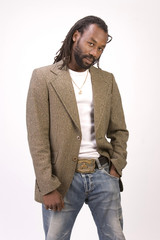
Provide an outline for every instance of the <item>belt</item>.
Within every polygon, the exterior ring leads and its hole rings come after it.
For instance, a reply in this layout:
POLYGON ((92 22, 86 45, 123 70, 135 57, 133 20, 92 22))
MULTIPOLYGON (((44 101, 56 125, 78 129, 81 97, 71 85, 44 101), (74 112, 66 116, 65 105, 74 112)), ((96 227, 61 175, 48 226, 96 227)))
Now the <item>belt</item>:
POLYGON ((94 172, 96 168, 101 168, 104 164, 109 163, 109 162, 108 158, 104 157, 105 156, 101 156, 97 159, 79 159, 76 167, 76 172, 83 173, 92 173, 94 172))
MULTIPOLYGON (((110 167, 110 162, 108 158, 104 156, 101 156, 97 159, 79 159, 76 167, 76 172, 83 173, 91 173, 95 172, 95 169, 98 168, 98 169, 102 168, 104 164, 108 163, 110 167)), ((119 184, 120 192, 124 191, 123 190, 123 184, 121 180, 121 178, 119 178, 119 184)))
MULTIPOLYGON (((98 159, 101 166, 102 166, 107 163, 110 164, 110 162, 108 158, 104 156, 100 156, 98 159)), ((97 168, 99 168, 98 165, 97 168)), ((96 163, 97 165, 97 162, 96 163)))

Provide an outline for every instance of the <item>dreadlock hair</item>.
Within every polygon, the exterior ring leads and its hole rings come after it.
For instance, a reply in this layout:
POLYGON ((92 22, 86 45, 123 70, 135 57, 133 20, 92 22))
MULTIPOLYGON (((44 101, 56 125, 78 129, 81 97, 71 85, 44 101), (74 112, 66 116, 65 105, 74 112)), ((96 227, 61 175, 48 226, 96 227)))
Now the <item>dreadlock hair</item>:
MULTIPOLYGON (((84 31, 85 30, 92 24, 96 24, 103 30, 108 34, 108 27, 104 21, 100 18, 95 16, 88 16, 81 19, 75 23, 68 33, 65 39, 62 43, 63 43, 61 47, 56 54, 55 58, 54 59, 54 63, 59 62, 57 61, 63 60, 63 64, 62 64, 61 68, 68 65, 71 59, 71 53, 73 42, 72 37, 76 30, 78 30, 82 35, 84 31)), ((108 35, 109 39, 107 42, 108 44, 112 39, 113 38, 109 35, 108 35)), ((99 61, 97 61, 97 64, 99 68, 99 61)))

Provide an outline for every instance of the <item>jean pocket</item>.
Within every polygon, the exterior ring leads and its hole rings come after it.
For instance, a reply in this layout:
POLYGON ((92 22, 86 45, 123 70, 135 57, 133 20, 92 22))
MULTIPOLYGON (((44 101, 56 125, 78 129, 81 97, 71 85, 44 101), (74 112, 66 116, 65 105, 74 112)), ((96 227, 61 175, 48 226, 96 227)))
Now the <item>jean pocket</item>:
POLYGON ((119 181, 119 177, 114 176, 109 173, 109 167, 105 168, 107 167, 103 168, 102 167, 102 171, 106 174, 111 178, 115 180, 119 181))

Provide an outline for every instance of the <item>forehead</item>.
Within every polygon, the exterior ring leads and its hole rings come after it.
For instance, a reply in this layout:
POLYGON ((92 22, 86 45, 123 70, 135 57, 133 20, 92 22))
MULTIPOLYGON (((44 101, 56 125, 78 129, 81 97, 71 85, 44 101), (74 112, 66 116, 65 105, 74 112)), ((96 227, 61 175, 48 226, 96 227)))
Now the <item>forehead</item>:
POLYGON ((87 29, 85 29, 81 37, 82 40, 93 40, 97 42, 97 43, 102 45, 106 45, 108 38, 108 34, 96 24, 93 24, 89 25, 87 29))

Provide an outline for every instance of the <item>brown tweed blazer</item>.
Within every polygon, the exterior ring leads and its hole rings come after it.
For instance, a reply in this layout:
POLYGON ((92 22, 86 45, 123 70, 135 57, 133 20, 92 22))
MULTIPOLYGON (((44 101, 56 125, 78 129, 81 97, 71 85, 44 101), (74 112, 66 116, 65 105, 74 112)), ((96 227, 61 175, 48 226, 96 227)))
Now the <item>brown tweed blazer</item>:
MULTIPOLYGON (((71 79, 69 73, 66 68, 59 69, 61 62, 34 70, 32 76, 27 99, 27 120, 28 138, 30 150, 33 161, 36 177, 35 200, 42 203, 42 196, 56 189, 58 189, 64 197, 72 181, 76 167, 81 140, 81 130, 77 106, 71 79)), ((122 170, 126 164, 126 143, 128 138, 120 96, 115 80, 112 74, 91 66, 90 70, 92 82, 94 107, 94 118, 97 149, 100 154, 109 158, 113 163, 120 175, 122 174, 122 170)))

